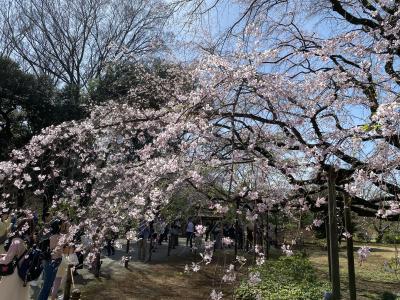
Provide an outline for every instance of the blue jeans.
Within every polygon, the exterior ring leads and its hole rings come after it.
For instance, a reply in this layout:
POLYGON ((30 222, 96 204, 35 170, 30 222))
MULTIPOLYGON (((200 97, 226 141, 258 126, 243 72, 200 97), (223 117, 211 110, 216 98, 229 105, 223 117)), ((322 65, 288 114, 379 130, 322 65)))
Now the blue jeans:
POLYGON ((43 277, 43 284, 38 297, 37 300, 47 300, 50 294, 52 286, 56 276, 58 268, 61 262, 61 258, 56 260, 46 261, 44 262, 43 277))

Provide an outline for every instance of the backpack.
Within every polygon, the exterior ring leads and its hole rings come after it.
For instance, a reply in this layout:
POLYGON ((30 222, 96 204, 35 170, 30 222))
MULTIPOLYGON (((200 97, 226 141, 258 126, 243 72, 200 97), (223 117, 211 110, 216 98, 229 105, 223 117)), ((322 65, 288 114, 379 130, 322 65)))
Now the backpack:
POLYGON ((50 243, 50 239, 47 235, 47 237, 45 237, 40 241, 38 249, 39 250, 41 251, 42 259, 47 260, 51 260, 51 254, 50 243))
POLYGON ((8 236, 4 242, 4 246, 3 246, 5 251, 8 252, 10 246, 12 242, 13 236, 9 236, 9 238, 8 236))
POLYGON ((24 259, 21 264, 17 265, 18 270, 18 274, 20 277, 24 282, 24 286, 26 286, 26 283, 34 280, 38 279, 41 274, 43 270, 42 259, 42 251, 36 247, 33 247, 26 252, 24 256, 24 259))
POLYGON ((14 272, 16 267, 21 259, 25 254, 27 252, 25 252, 18 258, 15 257, 10 263, 6 264, 0 264, 0 276, 5 276, 12 275, 14 272))
MULTIPOLYGON (((12 261, 10 263, 6 264, 0 264, 0 276, 6 276, 11 275, 13 274, 15 269, 20 261, 24 256, 26 252, 26 251, 19 257, 14 257, 12 261)), ((8 252, 10 245, 11 247, 12 239, 15 237, 8 237, 4 245, 4 249, 8 252)))

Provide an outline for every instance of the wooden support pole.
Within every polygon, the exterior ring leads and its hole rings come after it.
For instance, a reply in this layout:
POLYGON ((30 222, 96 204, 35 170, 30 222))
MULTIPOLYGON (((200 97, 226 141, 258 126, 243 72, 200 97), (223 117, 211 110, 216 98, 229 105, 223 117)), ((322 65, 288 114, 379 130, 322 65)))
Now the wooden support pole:
POLYGON ((256 261, 257 255, 256 251, 257 237, 257 220, 254 220, 253 231, 253 244, 252 246, 254 254, 253 260, 254 258, 254 264, 256 261))
POLYGON ((239 230, 239 220, 238 212, 240 205, 238 198, 236 201, 235 224, 235 246, 234 250, 235 258, 237 257, 238 252, 238 248, 239 230))
POLYGON ((259 238, 259 242, 262 248, 262 250, 265 257, 266 242, 265 244, 265 230, 264 219, 261 217, 259 232, 260 237, 259 238))
POLYGON ((274 216, 275 216, 275 230, 274 228, 275 234, 275 248, 279 248, 278 235, 278 222, 279 222, 277 214, 279 213, 276 212, 274 216))
POLYGON ((73 264, 69 264, 67 268, 66 280, 65 285, 64 291, 63 300, 69 300, 70 298, 71 293, 72 277, 71 271, 74 266, 73 264))
POLYGON ((234 255, 236 259, 238 252, 238 240, 239 236, 238 231, 238 222, 236 218, 235 225, 235 236, 234 251, 234 255))
POLYGON ((346 231, 351 235, 347 236, 346 235, 347 247, 348 272, 349 286, 349 292, 350 300, 356 300, 356 287, 355 274, 354 255, 353 242, 352 235, 353 233, 351 221, 351 209, 350 207, 351 203, 351 199, 345 195, 344 202, 344 209, 345 225, 346 231))
POLYGON ((328 203, 329 225, 329 232, 330 244, 331 260, 330 258, 332 277, 332 300, 340 300, 340 280, 339 259, 338 236, 337 231, 336 208, 336 194, 335 187, 336 173, 333 167, 329 168, 328 181, 328 203))
MULTIPOLYGON (((147 262, 150 262, 152 258, 152 252, 154 247, 153 242, 153 238, 154 237, 150 236, 149 249, 149 253, 147 262)), ((145 241, 146 243, 148 242, 146 241, 145 241)))
POLYGON ((265 251, 265 257, 267 261, 269 258, 270 247, 269 236, 269 210, 267 210, 266 215, 266 225, 265 240, 266 244, 265 251))
POLYGON ((328 215, 325 219, 325 229, 326 233, 327 249, 328 258, 329 276, 329 281, 332 282, 332 278, 331 261, 330 243, 329 232, 329 222, 328 215))
POLYGON ((245 222, 244 231, 244 249, 247 253, 249 250, 249 242, 248 235, 249 229, 248 231, 248 226, 245 222))
POLYGON ((172 244, 173 240, 172 242, 172 237, 170 233, 169 233, 167 237, 168 241, 167 254, 167 256, 170 256, 171 248, 172 248, 172 244))

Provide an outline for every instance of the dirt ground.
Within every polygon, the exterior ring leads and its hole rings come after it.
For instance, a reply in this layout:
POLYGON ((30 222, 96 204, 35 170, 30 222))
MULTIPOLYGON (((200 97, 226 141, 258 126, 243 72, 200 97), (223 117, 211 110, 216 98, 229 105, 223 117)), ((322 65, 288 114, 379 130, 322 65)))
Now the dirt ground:
MULTIPOLYGON (((224 299, 233 299, 233 292, 234 286, 223 284, 218 280, 229 262, 233 257, 233 250, 218 251, 215 256, 217 260, 216 264, 211 264, 203 268, 198 273, 184 274, 184 266, 200 260, 199 255, 193 254, 188 247, 184 247, 184 240, 180 239, 180 245, 167 256, 167 247, 165 243, 152 254, 152 261, 145 263, 138 261, 136 246, 127 254, 132 257, 127 270, 121 263, 121 257, 127 255, 124 244, 122 249, 116 249, 116 254, 110 258, 103 255, 102 260, 101 276, 97 278, 86 269, 79 271, 79 275, 74 276, 75 288, 80 288, 82 295, 81 300, 151 300, 176 299, 180 300, 189 299, 193 300, 208 299, 212 289, 221 290, 224 294, 224 299)), ((394 257, 394 248, 387 245, 372 244, 371 255, 363 265, 356 263, 357 299, 382 299, 383 292, 391 292, 400 294, 400 279, 394 274, 386 272, 383 267, 384 263, 394 257)), ((327 253, 321 247, 310 244, 305 247, 311 261, 322 278, 328 278, 328 268, 327 253)), ((347 288, 347 262, 345 249, 341 249, 340 256, 341 287, 343 299, 348 299, 347 288)), ((31 287, 32 292, 31 299, 36 299, 41 281, 37 281, 35 286, 31 287)), ((275 254, 280 254, 279 248, 275 254)))
MULTIPOLYGON (((184 265, 200 259, 193 255, 187 247, 179 246, 168 258, 165 244, 155 252, 151 263, 138 262, 134 255, 134 259, 130 264, 129 269, 124 269, 117 260, 125 252, 119 251, 117 257, 112 259, 106 258, 104 259, 102 276, 98 279, 92 277, 81 285, 82 293, 82 299, 90 300, 121 299, 209 299, 210 292, 213 288, 224 291, 224 299, 233 299, 233 286, 222 286, 213 279, 222 277, 215 274, 221 274, 223 269, 216 269, 216 265, 211 265, 192 275, 183 274, 184 265)), ((394 248, 390 246, 373 244, 370 256, 363 265, 359 265, 356 260, 357 299, 382 299, 383 292, 400 293, 400 280, 396 276, 385 271, 383 267, 385 261, 390 260, 394 255, 394 248)), ((328 269, 327 252, 314 245, 307 245, 307 251, 313 264, 322 278, 328 278, 328 269)), ((341 249, 340 257, 341 286, 343 299, 348 299, 347 262, 345 249, 341 249)), ((224 262, 224 255, 216 253, 220 264, 224 262)), ((225 253, 231 254, 232 251, 226 250, 225 253)), ((275 249, 277 255, 281 252, 275 249)), ((357 261, 357 252, 355 256, 357 261)))
MULTIPOLYGON (((180 299, 189 299, 193 300, 200 299, 208 299, 212 289, 222 290, 225 296, 232 296, 233 287, 221 287, 219 282, 215 282, 214 279, 219 277, 214 274, 219 273, 223 270, 211 264, 197 273, 186 274, 183 272, 185 264, 190 264, 194 261, 199 261, 200 257, 192 253, 189 248, 183 246, 179 246, 171 252, 170 256, 167 256, 167 246, 164 244, 155 251, 152 255, 151 262, 144 263, 137 260, 136 253, 136 247, 134 247, 134 251, 129 253, 134 257, 129 264, 129 268, 125 269, 120 262, 122 256, 126 254, 125 249, 117 250, 116 255, 111 257, 104 257, 101 272, 100 278, 96 278, 86 270, 80 271, 81 274, 75 278, 76 282, 76 287, 80 288, 82 292, 82 300, 125 300, 180 299)), ((185 244, 182 238, 180 245, 185 244)))

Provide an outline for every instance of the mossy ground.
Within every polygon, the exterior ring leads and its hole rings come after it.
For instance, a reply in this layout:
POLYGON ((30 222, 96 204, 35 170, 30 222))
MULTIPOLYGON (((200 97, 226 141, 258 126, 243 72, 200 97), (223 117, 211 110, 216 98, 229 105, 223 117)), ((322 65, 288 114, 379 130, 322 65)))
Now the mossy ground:
MULTIPOLYGON (((224 299, 233 299, 233 286, 221 285, 215 274, 221 274, 224 268, 218 268, 214 265, 210 265, 199 272, 191 275, 183 274, 184 265, 197 259, 185 247, 181 246, 167 257, 164 249, 159 249, 159 252, 155 254, 153 262, 145 264, 138 262, 131 262, 129 271, 118 264, 113 264, 103 268, 103 276, 99 279, 92 279, 86 282, 82 289, 83 295, 82 299, 94 299, 98 300, 113 299, 207 299, 212 288, 221 289, 225 295, 224 299)), ((367 262, 360 266, 357 260, 357 254, 355 254, 356 262, 357 299, 381 299, 384 292, 400 293, 400 280, 393 274, 386 272, 383 267, 384 262, 395 256, 394 247, 386 245, 374 244, 369 244, 372 250, 367 262)), ((305 250, 321 278, 328 279, 328 267, 327 252, 320 247, 313 244, 305 244, 305 250)), ((348 284, 347 273, 347 261, 345 248, 341 248, 340 257, 341 286, 343 299, 348 299, 347 288, 348 284)), ((279 255, 280 251, 272 249, 272 257, 279 255)), ((224 255, 219 255, 220 262, 224 260, 224 255)), ((359 245, 355 245, 355 252, 359 245)), ((229 262, 229 255, 226 261, 229 262)))

